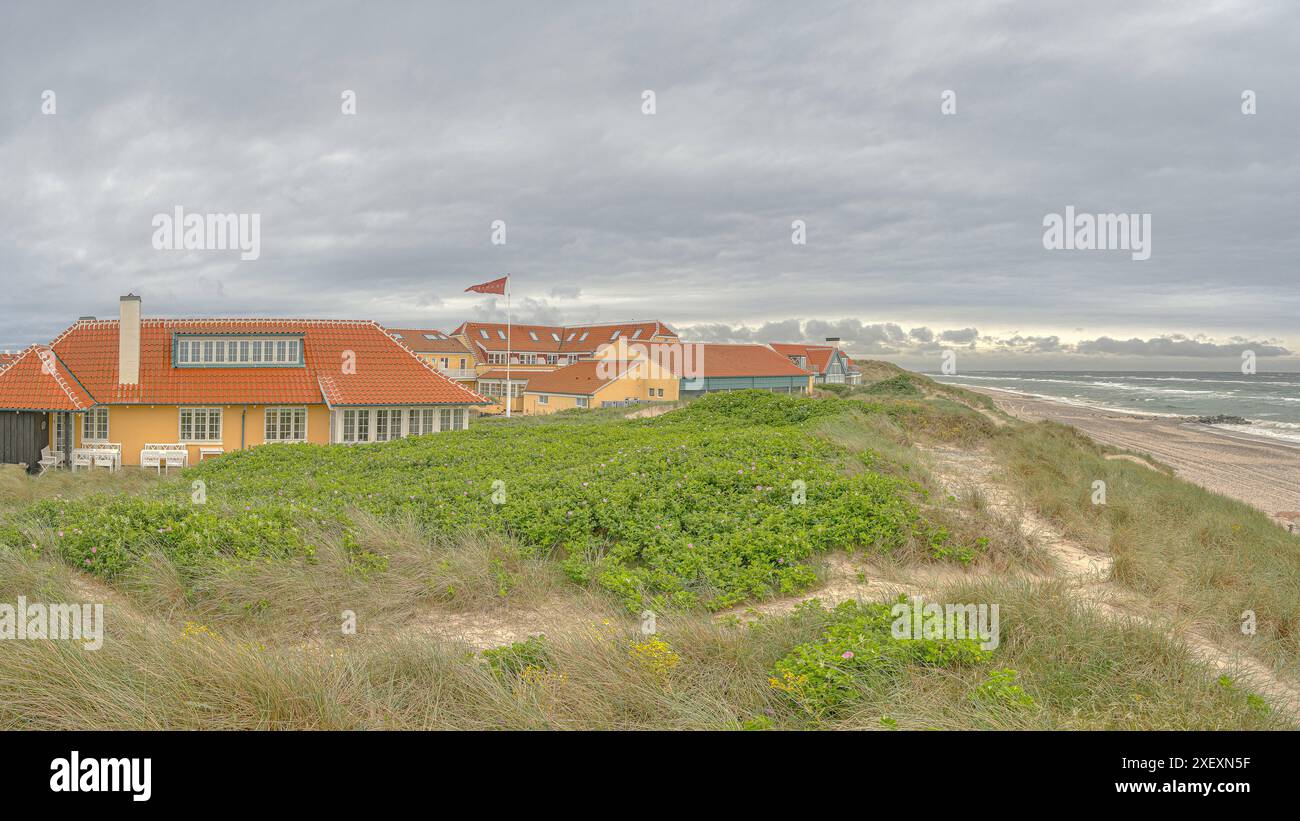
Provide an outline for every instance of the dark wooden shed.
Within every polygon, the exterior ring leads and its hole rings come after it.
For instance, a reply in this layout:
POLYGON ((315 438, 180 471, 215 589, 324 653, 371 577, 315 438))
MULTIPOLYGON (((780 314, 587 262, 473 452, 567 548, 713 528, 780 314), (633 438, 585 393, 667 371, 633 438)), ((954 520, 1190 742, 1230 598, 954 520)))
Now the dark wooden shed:
POLYGON ((43 412, 27 411, 0 411, 0 463, 25 464, 34 468, 41 457, 41 450, 49 443, 48 424, 48 414, 43 412))

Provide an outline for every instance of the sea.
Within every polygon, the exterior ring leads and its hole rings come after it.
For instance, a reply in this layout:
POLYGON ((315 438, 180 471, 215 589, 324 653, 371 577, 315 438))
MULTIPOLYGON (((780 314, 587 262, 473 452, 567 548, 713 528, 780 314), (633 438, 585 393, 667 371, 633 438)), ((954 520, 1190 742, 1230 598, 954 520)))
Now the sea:
POLYGON ((1248 424, 1215 424, 1218 428, 1300 443, 1300 373, 1259 373, 1252 375, 1230 372, 1077 371, 968 371, 957 375, 925 374, 939 381, 956 385, 996 388, 1086 407, 1124 413, 1178 417, 1233 416, 1248 420, 1248 424))

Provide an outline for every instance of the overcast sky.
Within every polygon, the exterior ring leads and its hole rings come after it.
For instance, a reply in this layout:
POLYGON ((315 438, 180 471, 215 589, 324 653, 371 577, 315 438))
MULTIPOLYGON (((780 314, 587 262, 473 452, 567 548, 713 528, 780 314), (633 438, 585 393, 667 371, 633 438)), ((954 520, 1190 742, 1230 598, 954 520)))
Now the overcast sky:
POLYGON ((80 315, 115 316, 120 293, 141 293, 145 316, 273 316, 371 318, 397 326, 452 328, 462 320, 503 316, 503 304, 462 289, 510 271, 517 321, 567 322, 660 318, 694 339, 784 341, 842 336, 849 351, 934 370, 945 348, 970 367, 1236 370, 1243 348, 1256 351, 1260 370, 1299 370, 1300 14, 1291 2, 761 3, 562 3, 19 3, 5 0, 0 18, 0 349, 47 341, 80 315), (1151 258, 1135 261, 1127 250, 1045 250, 1043 218, 1073 205, 1079 212, 1151 214, 1151 258), (242 261, 237 250, 155 250, 153 219, 179 206, 188 212, 260 214, 260 257, 242 261), (806 223, 807 244, 791 243, 793 221, 806 223), (492 244, 492 221, 505 221, 506 244, 492 244), (955 92, 956 114, 941 113, 944 91, 955 92), (344 91, 355 91, 356 114, 342 113, 344 91), (1254 92, 1257 114, 1243 114, 1244 91, 1254 92), (643 114, 643 91, 654 91, 655 114, 643 114))

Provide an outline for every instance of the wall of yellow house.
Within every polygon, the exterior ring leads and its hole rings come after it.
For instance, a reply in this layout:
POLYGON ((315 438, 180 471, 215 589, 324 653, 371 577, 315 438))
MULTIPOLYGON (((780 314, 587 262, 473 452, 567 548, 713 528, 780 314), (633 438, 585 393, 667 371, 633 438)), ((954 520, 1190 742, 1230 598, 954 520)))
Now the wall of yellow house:
MULTIPOLYGON (((600 408, 604 402, 634 400, 645 401, 675 401, 679 399, 680 380, 651 363, 648 369, 657 375, 652 378, 640 376, 643 367, 634 368, 624 375, 599 389, 589 397, 589 408, 600 408), (664 395, 658 395, 661 388, 664 395)), ((524 393, 522 410, 526 414, 543 415, 577 407, 577 396, 553 394, 547 396, 545 403, 538 401, 541 394, 524 393)))
MULTIPOLYGON (((176 443, 180 441, 180 406, 156 405, 108 405, 108 442, 120 444, 123 465, 134 466, 140 464, 140 453, 146 443, 176 443)), ((186 443, 191 465, 199 460, 199 449, 220 447, 227 453, 241 448, 241 415, 243 422, 243 446, 248 447, 265 443, 265 412, 268 407, 305 407, 301 405, 231 405, 215 406, 210 405, 201 407, 220 407, 222 411, 221 442, 186 443)), ((329 410, 324 404, 305 405, 307 412, 306 441, 323 444, 329 442, 329 410)), ((84 444, 83 415, 77 414, 74 421, 74 448, 84 444)), ((51 446, 60 447, 54 440, 55 423, 51 417, 50 426, 51 446)))
POLYGON ((469 354, 423 352, 416 352, 416 356, 434 366, 440 368, 444 367, 454 369, 475 369, 475 363, 473 357, 469 354), (445 359, 447 364, 442 364, 445 359))
POLYGON ((523 398, 523 413, 534 415, 545 415, 577 407, 577 396, 549 394, 545 396, 545 405, 539 402, 540 394, 525 394, 523 398))

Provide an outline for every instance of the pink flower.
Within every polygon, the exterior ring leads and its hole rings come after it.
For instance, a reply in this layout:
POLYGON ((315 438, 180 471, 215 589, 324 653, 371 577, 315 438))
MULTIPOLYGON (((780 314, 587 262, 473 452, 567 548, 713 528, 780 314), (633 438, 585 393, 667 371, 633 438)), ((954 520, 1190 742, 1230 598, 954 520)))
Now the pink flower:
POLYGON ((688 543, 688 548, 692 549, 695 547, 693 543, 688 543))
POLYGON ((92 554, 98 553, 97 552, 97 547, 92 547, 91 550, 92 554))
POLYGON ((842 658, 846 659, 850 659, 854 658, 855 654, 851 651, 846 651, 842 654, 842 658))
POLYGON ((57 536, 60 538, 64 537, 64 532, 61 530, 57 532, 57 536))
POLYGON ((88 566, 91 564, 91 561, 88 557, 86 560, 85 558, 84 564, 88 566))

